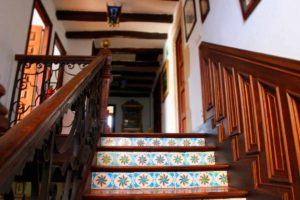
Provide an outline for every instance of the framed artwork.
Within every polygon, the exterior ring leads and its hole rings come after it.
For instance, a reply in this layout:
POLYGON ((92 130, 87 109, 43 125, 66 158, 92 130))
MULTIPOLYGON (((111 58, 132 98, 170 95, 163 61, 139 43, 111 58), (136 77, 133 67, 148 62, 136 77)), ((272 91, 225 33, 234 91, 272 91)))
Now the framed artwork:
POLYGON ((240 3, 243 16, 244 20, 246 20, 253 11, 260 1, 261 0, 240 0, 240 3))
POLYGON ((200 0, 199 5, 200 3, 200 6, 201 20, 203 24, 210 10, 209 0, 200 0))
POLYGON ((184 6, 183 10, 184 16, 185 32, 186 36, 186 40, 187 42, 193 30, 197 20, 196 13, 195 4, 195 0, 186 0, 184 6))
POLYGON ((163 103, 168 95, 169 91, 169 84, 168 75, 169 71, 168 66, 169 68, 168 64, 168 60, 167 59, 164 63, 163 68, 161 74, 161 97, 162 103, 163 103))

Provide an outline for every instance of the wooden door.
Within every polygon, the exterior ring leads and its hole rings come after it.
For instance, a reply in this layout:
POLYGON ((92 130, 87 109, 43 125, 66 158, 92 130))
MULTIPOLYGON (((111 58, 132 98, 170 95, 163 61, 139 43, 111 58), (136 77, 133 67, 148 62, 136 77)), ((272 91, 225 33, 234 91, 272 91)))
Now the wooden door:
MULTIPOLYGON (((20 109, 22 109, 19 119, 23 119, 25 116, 29 114, 32 109, 32 105, 35 100, 34 99, 35 93, 35 89, 34 85, 36 85, 36 76, 34 75, 28 75, 31 74, 35 74, 37 69, 36 68, 36 64, 32 64, 30 67, 26 67, 24 70, 23 81, 23 87, 21 91, 20 100, 20 109)), ((27 50, 27 54, 30 55, 39 55, 40 53, 41 42, 42 36, 43 27, 42 26, 38 26, 32 25, 31 28, 27 50)))
POLYGON ((178 97, 178 101, 179 121, 179 129, 180 133, 184 133, 186 129, 186 105, 185 92, 186 94, 185 87, 185 78, 183 57, 182 44, 181 31, 180 31, 177 37, 176 42, 176 47, 177 73, 177 77, 178 97))
POLYGON ((159 78, 155 87, 154 92, 153 98, 154 108, 154 132, 161 133, 161 117, 162 119, 161 114, 162 116, 161 109, 162 102, 161 99, 161 76, 159 76, 159 78))

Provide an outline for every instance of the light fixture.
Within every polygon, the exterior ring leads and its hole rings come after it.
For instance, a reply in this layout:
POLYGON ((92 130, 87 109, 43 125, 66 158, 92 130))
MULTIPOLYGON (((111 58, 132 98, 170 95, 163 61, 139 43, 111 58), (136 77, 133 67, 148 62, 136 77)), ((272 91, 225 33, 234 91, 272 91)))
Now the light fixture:
POLYGON ((122 4, 120 2, 112 1, 113 2, 108 2, 107 5, 107 17, 108 23, 110 27, 115 27, 119 25, 121 12, 122 4))

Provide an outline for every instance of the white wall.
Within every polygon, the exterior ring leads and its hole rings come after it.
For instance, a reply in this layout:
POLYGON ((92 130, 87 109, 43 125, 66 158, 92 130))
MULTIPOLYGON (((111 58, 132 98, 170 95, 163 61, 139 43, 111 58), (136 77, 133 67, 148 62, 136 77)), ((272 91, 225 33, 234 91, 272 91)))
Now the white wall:
MULTIPOLYGON (((33 0, 20 1, 18 0, 1 0, 0 13, 0 79, 0 83, 7 89, 7 93, 2 99, 1 97, 1 102, 8 107, 9 107, 10 100, 16 71, 17 64, 14 58, 15 54, 25 54, 27 36, 33 4, 33 0)), ((61 22, 58 22, 55 15, 55 9, 52 1, 46 0, 42 0, 42 4, 43 4, 52 22, 53 26, 49 53, 52 53, 54 33, 57 32, 63 44, 67 51, 68 51, 67 41, 65 37, 65 32, 61 22)))
POLYGON ((142 118, 143 118, 142 122, 143 126, 143 132, 148 132, 153 130, 153 112, 151 104, 152 104, 151 99, 149 98, 135 98, 115 97, 110 97, 108 103, 111 104, 115 104, 116 106, 116 119, 115 124, 116 122, 115 131, 116 132, 122 132, 122 121, 123 115, 122 110, 122 106, 124 103, 133 99, 143 105, 142 118))
POLYGON ((162 132, 166 132, 173 133, 178 132, 178 121, 177 102, 178 104, 177 95, 177 86, 176 63, 175 44, 179 29, 178 30, 178 25, 180 22, 180 18, 181 14, 180 5, 177 5, 176 10, 174 14, 174 22, 169 31, 168 35, 168 39, 165 46, 164 53, 164 61, 161 63, 163 64, 165 60, 168 60, 169 64, 169 72, 168 76, 169 86, 169 92, 167 97, 162 105, 162 132))
POLYGON ((85 40, 69 39, 68 42, 68 54, 70 55, 74 55, 91 56, 92 54, 92 40, 85 40))
MULTIPOLYGON (((246 21, 243 20, 239 0, 210 0, 210 11, 203 25, 200 16, 199 1, 196 0, 197 22, 188 43, 184 42, 184 59, 186 70, 185 70, 187 81, 186 86, 187 92, 187 131, 196 131, 202 123, 202 105, 198 48, 201 42, 204 41, 263 53, 300 60, 300 28, 298 20, 300 19, 300 1, 290 0, 264 0, 260 2, 254 11, 246 21)), ((175 101, 170 109, 165 104, 163 107, 165 114, 164 119, 172 117, 173 109, 177 110, 177 106, 175 101)), ((178 28, 172 30, 169 35, 169 40, 174 40, 175 35, 178 28)), ((170 58, 174 61, 175 53, 174 49, 170 53, 170 58)), ((184 0, 182 0, 179 11, 176 11, 180 13, 184 4, 184 0)), ((183 17, 180 24, 184 33, 183 17)), ((170 129, 167 124, 165 131, 170 129)), ((169 97, 177 101, 176 97, 169 97)), ((185 36, 183 33, 183 41, 185 41, 185 36)))
POLYGON ((1 98, 1 102, 5 105, 9 106, 8 97, 10 96, 12 88, 10 84, 14 83, 12 81, 14 78, 16 67, 16 63, 14 62, 14 58, 15 54, 24 54, 25 50, 26 41, 28 32, 28 28, 31 14, 32 4, 33 0, 28 0, 26 4, 21 4, 19 0, 11 0, 7 1, 1 0, 0 13, 0 69, 0 83, 5 87, 7 91, 7 95, 1 98))

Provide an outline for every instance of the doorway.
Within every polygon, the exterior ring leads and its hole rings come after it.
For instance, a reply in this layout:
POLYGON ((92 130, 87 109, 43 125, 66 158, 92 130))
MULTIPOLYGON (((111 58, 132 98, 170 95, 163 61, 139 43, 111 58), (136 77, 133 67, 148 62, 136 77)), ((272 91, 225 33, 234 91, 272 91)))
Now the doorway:
POLYGON ((177 77, 178 97, 178 110, 179 116, 178 114, 179 120, 179 131, 180 133, 184 133, 186 130, 186 104, 185 93, 186 95, 185 86, 185 71, 183 59, 182 43, 181 30, 180 30, 177 37, 176 42, 176 59, 177 77))
MULTIPOLYGON (((30 113, 32 109, 39 105, 44 99, 44 89, 42 83, 44 82, 43 80, 48 73, 43 73, 46 67, 36 64, 32 64, 25 67, 22 72, 22 83, 23 87, 20 93, 19 103, 20 103, 19 107, 20 111, 18 113, 18 120, 22 119, 30 113)), ((50 41, 52 28, 52 24, 49 17, 46 12, 41 2, 37 0, 35 0, 33 6, 31 19, 28 34, 25 55, 47 55, 49 51, 50 41)))

